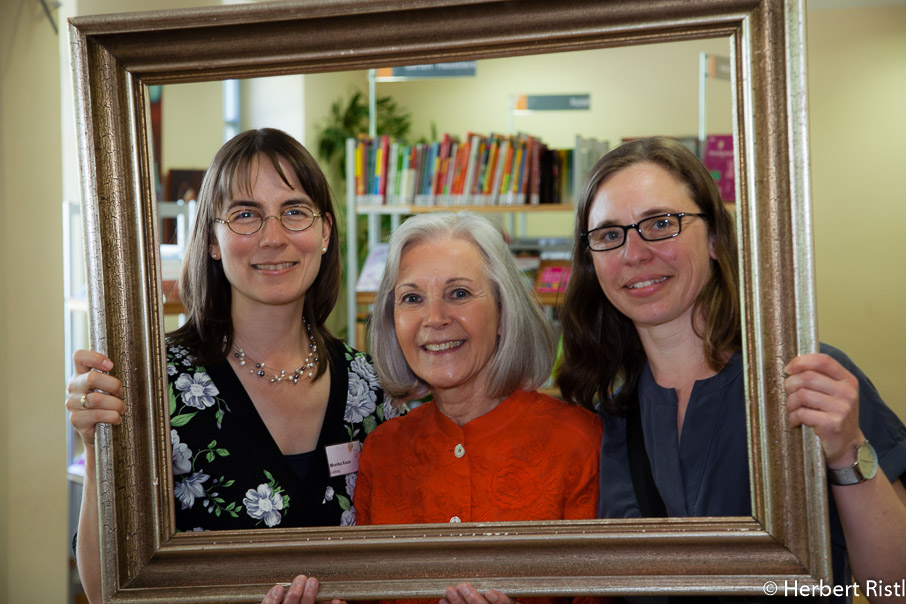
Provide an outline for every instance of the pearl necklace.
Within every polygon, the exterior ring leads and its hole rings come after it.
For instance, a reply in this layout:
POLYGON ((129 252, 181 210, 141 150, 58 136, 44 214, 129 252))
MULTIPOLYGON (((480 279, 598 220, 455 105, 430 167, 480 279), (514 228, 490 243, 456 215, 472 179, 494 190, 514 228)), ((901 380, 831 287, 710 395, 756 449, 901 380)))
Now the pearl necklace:
POLYGON ((244 368, 248 364, 255 366, 249 369, 249 373, 268 380, 272 383, 289 382, 295 385, 305 373, 309 379, 313 379, 316 372, 319 359, 310 324, 303 317, 302 320, 307 332, 309 343, 309 353, 300 367, 294 370, 269 370, 264 362, 257 362, 247 356, 242 348, 233 349, 233 355, 244 368), (273 371, 269 376, 268 371, 273 371))

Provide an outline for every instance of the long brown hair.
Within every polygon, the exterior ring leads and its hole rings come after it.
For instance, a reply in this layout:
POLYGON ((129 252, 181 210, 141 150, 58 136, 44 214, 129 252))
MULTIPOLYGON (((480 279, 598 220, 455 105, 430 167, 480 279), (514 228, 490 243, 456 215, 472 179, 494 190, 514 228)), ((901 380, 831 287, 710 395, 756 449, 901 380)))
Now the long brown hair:
MULTIPOLYGON (((280 162, 282 158, 289 166, 325 220, 333 220, 327 251, 321 258, 319 272, 305 296, 303 314, 310 323, 316 345, 324 352, 325 339, 335 339, 324 324, 338 298, 341 281, 339 242, 331 193, 324 174, 311 154, 294 138, 277 129, 264 128, 242 132, 223 145, 214 158, 202 181, 193 231, 187 248, 180 280, 180 295, 186 310, 187 322, 169 335, 172 343, 187 347, 203 366, 223 361, 232 347, 233 329, 231 314, 231 288, 220 262, 210 258, 209 249, 212 242, 214 218, 219 216, 225 202, 237 191, 248 192, 252 185, 251 169, 257 156, 262 155, 268 158, 285 183, 290 184, 280 162)), ((327 363, 319 363, 317 378, 325 371, 327 363)))
POLYGON ((653 137, 629 142, 613 150, 598 161, 582 188, 576 217, 572 272, 560 314, 563 331, 563 357, 557 376, 557 384, 565 397, 592 409, 598 400, 604 410, 617 415, 625 415, 627 402, 634 391, 647 358, 633 322, 613 306, 603 293, 595 272, 592 255, 583 238, 592 204, 599 188, 608 177, 634 164, 648 162, 664 168, 685 184, 692 199, 706 219, 716 258, 711 263, 711 277, 695 301, 692 315, 705 318, 701 333, 693 321, 693 327, 703 340, 704 354, 709 366, 716 371, 722 369, 731 354, 741 349, 741 333, 736 234, 732 218, 724 206, 713 178, 695 155, 673 138, 653 137))

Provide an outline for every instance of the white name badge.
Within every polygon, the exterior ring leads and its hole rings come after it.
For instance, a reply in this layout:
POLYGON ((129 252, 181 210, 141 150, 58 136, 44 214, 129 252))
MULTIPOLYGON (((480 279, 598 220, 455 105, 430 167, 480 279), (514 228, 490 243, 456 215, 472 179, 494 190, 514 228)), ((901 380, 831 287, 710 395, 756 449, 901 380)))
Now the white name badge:
POLYGON ((358 471, 359 465, 359 457, 362 445, 359 440, 328 446, 325 448, 331 477, 350 474, 358 471))

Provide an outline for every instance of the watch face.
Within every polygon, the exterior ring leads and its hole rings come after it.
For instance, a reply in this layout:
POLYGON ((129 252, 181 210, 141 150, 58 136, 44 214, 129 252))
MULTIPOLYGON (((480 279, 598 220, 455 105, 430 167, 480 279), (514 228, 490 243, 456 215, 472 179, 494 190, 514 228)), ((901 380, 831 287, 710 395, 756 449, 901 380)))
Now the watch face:
POLYGON ((869 443, 865 442, 857 450, 857 463, 859 472, 862 474, 863 480, 873 479, 877 472, 878 465, 875 451, 869 443))

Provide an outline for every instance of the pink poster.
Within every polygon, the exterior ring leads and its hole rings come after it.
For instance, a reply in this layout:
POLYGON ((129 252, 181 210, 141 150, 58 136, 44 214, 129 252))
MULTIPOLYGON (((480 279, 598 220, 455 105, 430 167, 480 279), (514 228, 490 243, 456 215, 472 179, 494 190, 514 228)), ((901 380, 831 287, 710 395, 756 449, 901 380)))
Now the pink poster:
POLYGON ((716 181, 723 202, 735 202, 735 181, 733 135, 708 135, 706 142, 706 146, 704 154, 704 164, 716 181))

